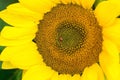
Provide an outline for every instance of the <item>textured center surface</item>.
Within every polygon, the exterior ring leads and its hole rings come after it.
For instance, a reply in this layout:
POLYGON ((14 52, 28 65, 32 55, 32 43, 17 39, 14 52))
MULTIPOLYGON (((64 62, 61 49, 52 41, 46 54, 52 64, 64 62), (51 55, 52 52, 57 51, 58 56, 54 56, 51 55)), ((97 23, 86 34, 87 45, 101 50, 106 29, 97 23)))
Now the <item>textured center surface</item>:
POLYGON ((63 22, 60 24, 59 25, 56 31, 57 31, 56 41, 56 45, 62 50, 63 50, 63 52, 69 53, 73 53, 76 49, 80 48, 80 47, 83 43, 84 42, 85 32, 81 25, 79 25, 75 23, 65 22, 63 22))
POLYGON ((59 4, 55 7, 53 7, 51 11, 45 14, 44 13, 44 17, 40 22, 38 26, 38 31, 36 35, 35 41, 37 44, 39 53, 42 55, 43 59, 47 66, 51 67, 54 70, 60 73, 61 74, 69 74, 73 75, 74 74, 78 74, 82 73, 85 67, 90 66, 95 63, 98 62, 99 58, 99 55, 102 50, 102 40, 103 42, 102 35, 102 27, 98 25, 98 23, 95 17, 93 12, 91 10, 85 9, 82 7, 76 4, 59 4))

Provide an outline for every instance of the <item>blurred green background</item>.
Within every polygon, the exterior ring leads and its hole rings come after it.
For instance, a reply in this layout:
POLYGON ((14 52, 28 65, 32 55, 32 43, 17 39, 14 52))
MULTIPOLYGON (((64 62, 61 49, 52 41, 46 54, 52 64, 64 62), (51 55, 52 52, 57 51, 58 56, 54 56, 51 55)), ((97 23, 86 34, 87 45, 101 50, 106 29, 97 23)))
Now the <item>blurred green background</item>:
MULTIPOLYGON (((21 80, 22 70, 16 69, 9 70, 5 70, 1 69, 1 66, 2 62, 0 62, 0 80, 21 80)), ((10 5, 9 4, 18 2, 18 0, 0 0, 0 11, 6 8, 6 6, 10 5)), ((9 24, 7 24, 2 20, 0 18, 0 32, 4 26, 7 25, 9 24)), ((5 47, 1 46, 0 47, 0 54, 5 47)))

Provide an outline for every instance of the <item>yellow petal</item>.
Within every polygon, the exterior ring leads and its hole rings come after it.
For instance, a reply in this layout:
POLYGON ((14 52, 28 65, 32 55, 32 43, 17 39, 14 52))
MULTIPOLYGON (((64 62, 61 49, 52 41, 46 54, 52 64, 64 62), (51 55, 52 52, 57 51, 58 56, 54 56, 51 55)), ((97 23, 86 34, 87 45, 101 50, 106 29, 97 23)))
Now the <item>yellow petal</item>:
POLYGON ((90 9, 93 5, 95 1, 96 0, 79 0, 81 1, 81 5, 86 9, 90 9))
POLYGON ((19 0, 22 5, 31 10, 37 12, 41 14, 43 14, 51 10, 51 8, 55 6, 55 3, 52 2, 52 0, 33 0, 35 1, 31 0, 19 0))
POLYGON ((59 0, 51 0, 53 3, 58 4, 62 2, 59 0))
POLYGON ((62 3, 66 4, 70 4, 71 3, 75 4, 75 3, 80 5, 81 1, 80 3, 80 0, 61 0, 62 3))
POLYGON ((120 18, 117 18, 115 21, 115 23, 109 27, 105 28, 103 28, 103 34, 105 37, 109 39, 115 43, 116 43, 117 47, 118 46, 120 52, 120 18))
POLYGON ((72 75, 66 74, 60 74, 58 80, 70 80, 71 76, 72 75))
POLYGON ((6 39, 1 36, 0 37, 0 46, 13 46, 22 45, 26 43, 30 42, 34 39, 36 35, 34 34, 29 34, 31 35, 21 37, 17 39, 6 39))
POLYGON ((50 80, 58 80, 59 79, 59 75, 58 72, 56 72, 51 76, 50 80))
POLYGON ((29 28, 25 27, 27 28, 22 28, 14 27, 6 26, 2 29, 1 34, 1 36, 7 39, 15 39, 25 36, 29 35, 34 34, 37 32, 37 27, 33 27, 29 28))
POLYGON ((106 26, 109 27, 112 23, 113 25, 113 23, 115 19, 120 13, 120 7, 118 7, 113 4, 109 1, 101 1, 103 2, 99 3, 95 10, 95 15, 98 21, 101 26, 106 27, 106 26))
POLYGON ((56 73, 54 73, 50 80, 81 80, 80 77, 80 75, 78 74, 76 74, 72 76, 68 74, 64 74, 58 75, 57 71, 56 73))
POLYGON ((22 72, 22 77, 25 75, 28 70, 24 70, 24 68, 22 72))
POLYGON ((103 51, 107 52, 107 54, 113 56, 111 57, 116 57, 116 59, 119 59, 119 51, 117 47, 114 43, 114 42, 111 41, 105 38, 104 37, 103 46, 103 51))
POLYGON ((10 61, 12 61, 10 62, 19 68, 23 69, 27 69, 34 65, 38 64, 42 64, 42 58, 38 52, 37 50, 25 50, 27 51, 23 50, 25 51, 17 52, 18 54, 12 56, 10 61))
POLYGON ((13 56, 11 55, 18 54, 17 52, 21 51, 26 49, 27 50, 31 48, 32 49, 37 49, 37 47, 35 43, 34 42, 31 42, 24 44, 24 47, 23 45, 15 46, 11 47, 13 46, 6 47, 1 53, 0 58, 2 61, 9 61, 11 59, 9 58, 13 56))
POLYGON ((93 64, 92 66, 88 67, 86 67, 82 75, 81 80, 104 80, 104 75, 101 68, 100 67, 97 63, 93 64))
POLYGON ((79 74, 75 74, 75 76, 74 74, 70 80, 81 80, 81 78, 79 74))
POLYGON ((101 65, 104 72, 107 78, 107 80, 119 80, 120 78, 120 67, 119 56, 119 52, 116 46, 117 45, 115 45, 110 41, 106 39, 105 40, 103 43, 104 48, 103 46, 103 52, 101 53, 99 57, 100 65, 101 65))
POLYGON ((31 67, 23 76, 22 80, 50 80, 51 76, 55 73, 55 71, 51 69, 52 68, 45 66, 47 65, 38 65, 31 67))
POLYGON ((39 23, 32 17, 28 16, 24 14, 25 15, 18 13, 20 12, 16 13, 18 12, 14 12, 14 13, 9 11, 9 10, 6 9, 0 12, 0 14, 1 19, 2 19, 7 23, 13 26, 17 26, 22 27, 20 26, 25 27, 29 27, 34 26, 39 23))
POLYGON ((81 5, 81 0, 72 0, 72 2, 77 3, 79 5, 81 5))
POLYGON ((1 53, 0 55, 0 62, 1 60, 1 53))
POLYGON ((31 66, 37 64, 41 64, 41 63, 43 60, 41 56, 36 49, 37 49, 37 47, 35 43, 31 42, 32 43, 28 43, 20 46, 11 47, 7 47, 2 51, 1 56, 1 60, 4 61, 9 61, 15 66, 22 69, 27 69, 31 66))
POLYGON ((120 6, 120 0, 108 0, 110 1, 116 5, 118 5, 119 8, 120 6))
POLYGON ((67 4, 72 3, 73 0, 60 0, 63 4, 67 4))
POLYGON ((3 61, 2 64, 2 69, 13 69, 18 68, 16 67, 8 61, 3 61))
POLYGON ((35 18, 33 19, 36 20, 34 19, 39 20, 43 18, 43 14, 37 13, 26 8, 19 3, 16 3, 12 4, 7 7, 7 11, 12 13, 16 13, 21 15, 25 15, 31 17, 35 18))
POLYGON ((71 2, 72 0, 59 0, 64 4, 72 3, 71 2))

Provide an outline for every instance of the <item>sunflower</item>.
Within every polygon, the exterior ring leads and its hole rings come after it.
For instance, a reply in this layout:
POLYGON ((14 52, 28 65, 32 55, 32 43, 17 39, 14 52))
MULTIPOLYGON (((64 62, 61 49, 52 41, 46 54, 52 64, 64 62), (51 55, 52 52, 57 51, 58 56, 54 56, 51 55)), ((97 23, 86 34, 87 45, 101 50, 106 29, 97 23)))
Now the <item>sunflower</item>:
POLYGON ((120 76, 120 64, 119 59, 120 41, 119 43, 120 37, 120 18, 118 17, 120 13, 120 9, 119 5, 116 0, 104 1, 100 2, 95 9, 92 8, 93 4, 94 4, 95 0, 19 0, 19 3, 15 3, 10 5, 4 10, 0 12, 0 18, 9 24, 3 28, 0 34, 0 46, 5 46, 5 48, 2 52, 0 56, 0 60, 3 61, 2 65, 2 69, 9 69, 18 68, 23 70, 22 80, 105 80, 105 78, 108 80, 116 80, 120 79, 119 74, 120 76))

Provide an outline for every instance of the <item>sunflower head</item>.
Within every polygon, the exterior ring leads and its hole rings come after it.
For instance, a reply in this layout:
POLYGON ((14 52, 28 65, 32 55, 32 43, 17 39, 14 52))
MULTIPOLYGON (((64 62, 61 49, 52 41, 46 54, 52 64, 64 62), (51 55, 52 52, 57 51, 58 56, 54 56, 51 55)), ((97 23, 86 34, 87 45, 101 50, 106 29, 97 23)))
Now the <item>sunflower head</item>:
POLYGON ((16 3, 9 6, 4 10, 0 12, 0 16, 4 21, 13 26, 5 26, 0 34, 0 46, 6 46, 2 52, 0 56, 0 60, 3 61, 2 68, 6 69, 11 68, 19 68, 24 70, 26 74, 23 74, 23 80, 104 80, 104 74, 108 80, 119 80, 119 71, 120 67, 119 65, 120 35, 119 37, 120 31, 120 19, 117 17, 120 13, 120 8, 118 4, 116 6, 116 0, 105 1, 101 2, 93 9, 92 5, 94 4, 95 0, 38 0, 24 0, 19 0, 19 3, 16 3))
POLYGON ((55 7, 53 7, 51 11, 45 14, 43 20, 40 20, 40 24, 38 26, 38 31, 35 40, 38 46, 38 50, 43 57, 45 63, 53 69, 63 74, 74 74, 83 72, 84 68, 91 65, 96 62, 98 62, 98 58, 99 54, 102 50, 102 40, 103 42, 102 35, 102 27, 100 26, 99 25, 92 11, 87 9, 84 9, 83 7, 76 4, 69 3, 71 4, 59 4, 55 7), (77 64, 77 68, 76 66, 77 64))

